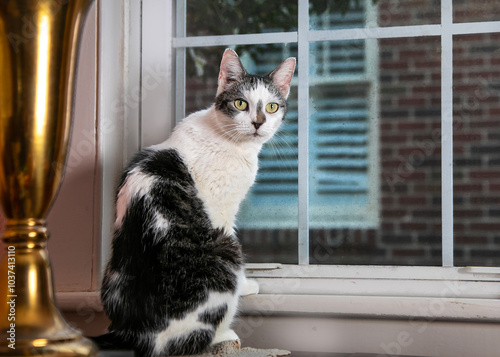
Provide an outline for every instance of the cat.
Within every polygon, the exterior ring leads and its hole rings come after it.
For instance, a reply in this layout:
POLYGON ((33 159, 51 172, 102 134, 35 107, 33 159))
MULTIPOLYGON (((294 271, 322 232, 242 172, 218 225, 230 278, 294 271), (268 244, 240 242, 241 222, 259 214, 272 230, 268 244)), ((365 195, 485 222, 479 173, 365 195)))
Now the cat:
POLYGON ((133 349, 140 357, 194 354, 205 352, 214 344, 239 339, 230 326, 237 311, 239 296, 258 293, 258 283, 245 278, 241 246, 235 235, 235 218, 240 204, 255 180, 258 167, 258 155, 262 145, 276 133, 286 114, 288 96, 296 62, 295 58, 288 58, 267 76, 257 76, 246 73, 236 52, 228 48, 224 53, 221 61, 215 102, 210 108, 191 114, 180 123, 165 142, 142 150, 134 157, 122 175, 117 194, 112 255, 106 269, 101 288, 101 299, 111 323, 108 333, 93 340, 102 348, 120 348, 133 349))

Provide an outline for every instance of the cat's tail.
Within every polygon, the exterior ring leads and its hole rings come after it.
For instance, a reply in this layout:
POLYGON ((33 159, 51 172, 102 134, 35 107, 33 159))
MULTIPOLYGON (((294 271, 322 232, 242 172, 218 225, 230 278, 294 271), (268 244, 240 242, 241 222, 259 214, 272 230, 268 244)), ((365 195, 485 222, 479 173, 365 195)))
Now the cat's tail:
POLYGON ((215 330, 207 329, 199 329, 185 335, 165 340, 161 346, 156 346, 151 340, 142 340, 137 336, 124 337, 124 335, 115 331, 110 332, 100 336, 93 337, 89 337, 97 346, 101 350, 110 350, 129 351, 137 357, 166 356, 193 355, 200 354, 208 351, 215 334, 215 330))
POLYGON ((144 356, 148 354, 136 345, 132 343, 130 339, 125 338, 121 335, 113 331, 99 336, 87 337, 95 343, 100 350, 111 350, 130 351, 132 357, 134 355, 134 351, 136 356, 144 356))

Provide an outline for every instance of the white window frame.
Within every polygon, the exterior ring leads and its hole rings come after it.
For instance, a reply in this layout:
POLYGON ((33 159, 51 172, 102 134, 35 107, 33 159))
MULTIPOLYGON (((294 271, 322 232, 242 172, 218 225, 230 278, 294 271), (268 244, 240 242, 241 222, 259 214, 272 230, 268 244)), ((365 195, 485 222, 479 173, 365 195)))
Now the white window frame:
MULTIPOLYGON (((322 31, 309 31, 308 0, 299 0, 299 32, 279 34, 282 42, 298 41, 299 47, 299 98, 309 98, 308 77, 309 41, 317 41, 424 36, 440 36, 442 43, 442 155, 443 267, 369 266, 309 266, 308 235, 308 162, 307 147, 308 120, 299 121, 299 171, 299 257, 299 265, 253 264, 248 266, 248 276, 257 280, 261 288, 260 294, 244 298, 242 302, 242 313, 249 315, 267 313, 275 315, 294 315, 299 313, 322 316, 337 316, 437 320, 500 321, 500 268, 486 267, 453 267, 452 123, 453 119, 452 84, 452 52, 454 35, 478 33, 500 32, 500 21, 476 23, 452 23, 452 0, 441 0, 441 24, 431 25, 322 31)), ((123 166, 134 149, 163 141, 171 131, 175 120, 174 107, 175 99, 184 96, 173 88, 174 78, 182 80, 185 63, 182 54, 174 57, 175 50, 187 46, 228 46, 236 44, 258 44, 276 42, 276 34, 235 35, 214 37, 180 37, 168 19, 175 19, 175 0, 144 0, 140 3, 130 0, 122 2, 99 1, 99 21, 108 25, 99 35, 99 73, 106 71, 107 77, 98 77, 98 112, 99 154, 102 170, 102 209, 101 272, 107 261, 110 248, 115 187, 123 166), (122 100, 126 119, 111 106, 115 100, 122 100), (108 118, 115 125, 113 131, 103 130, 108 118), (117 22, 110 21, 119 6, 122 15, 117 22), (134 98, 138 95, 141 99, 139 107, 134 98), (143 32, 139 39, 136 31, 143 32)), ((83 293, 59 293, 58 302, 63 309, 77 306, 84 298, 87 303, 98 303, 98 292, 83 293)), ((299 117, 308 117, 308 106, 299 104, 299 117)), ((186 11, 181 5, 176 11, 186 11)))

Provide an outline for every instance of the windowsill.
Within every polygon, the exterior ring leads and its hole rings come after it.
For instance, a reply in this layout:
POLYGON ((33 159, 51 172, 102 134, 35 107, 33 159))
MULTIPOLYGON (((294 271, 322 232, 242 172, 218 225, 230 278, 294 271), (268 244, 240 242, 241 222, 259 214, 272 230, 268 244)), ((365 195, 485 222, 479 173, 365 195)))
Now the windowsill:
POLYGON ((500 301, 492 299, 463 299, 416 297, 398 297, 311 295, 276 295, 260 294, 252 296, 243 297, 240 309, 242 315, 309 316, 356 318, 391 319, 438 321, 463 321, 500 322, 500 301))
MULTIPOLYGON (((400 319, 406 320, 449 321, 500 322, 500 300, 490 299, 464 299, 417 297, 348 296, 320 295, 297 295, 259 294, 242 298, 240 309, 241 315, 292 316, 313 316, 345 318, 400 319)), ((58 307, 65 312, 78 312, 91 310, 97 313, 104 312, 97 292, 62 292, 57 294, 58 307)))
MULTIPOLYGON (((264 265, 249 265, 248 276, 258 281, 261 288, 260 294, 241 298, 240 312, 245 315, 348 317, 382 319, 410 319, 430 321, 440 320, 457 321, 500 322, 500 278, 498 268, 389 267, 367 266, 291 266, 276 264, 264 265)), ((59 292, 56 297, 61 311, 85 311, 91 309, 96 312, 103 312, 98 292, 59 292)))

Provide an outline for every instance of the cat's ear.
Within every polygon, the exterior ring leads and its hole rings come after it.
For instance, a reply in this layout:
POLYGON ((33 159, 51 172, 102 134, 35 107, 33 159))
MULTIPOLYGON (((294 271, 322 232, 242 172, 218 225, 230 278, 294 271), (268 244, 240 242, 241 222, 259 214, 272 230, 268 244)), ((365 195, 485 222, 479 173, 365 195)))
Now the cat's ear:
POLYGON ((284 61, 273 71, 269 75, 274 84, 279 88, 285 100, 288 96, 290 91, 290 85, 294 72, 296 64, 296 58, 290 57, 284 61))
POLYGON ((228 48, 224 53, 221 62, 219 75, 218 79, 218 83, 217 96, 223 91, 224 91, 227 85, 235 81, 242 79, 246 73, 236 52, 228 48))

